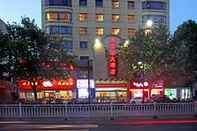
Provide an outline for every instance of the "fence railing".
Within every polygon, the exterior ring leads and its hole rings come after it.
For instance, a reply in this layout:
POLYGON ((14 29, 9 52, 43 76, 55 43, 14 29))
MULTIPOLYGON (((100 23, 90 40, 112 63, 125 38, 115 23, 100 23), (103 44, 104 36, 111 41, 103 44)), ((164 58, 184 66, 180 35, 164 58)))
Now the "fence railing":
POLYGON ((68 119, 77 118, 119 118, 123 117, 142 116, 166 115, 175 115, 179 114, 182 115, 193 114, 193 115, 197 114, 197 103, 149 103, 145 104, 74 104, 76 105, 67 104, 18 104, 0 105, 0 118, 5 118, 9 119, 16 118, 64 118, 68 119))

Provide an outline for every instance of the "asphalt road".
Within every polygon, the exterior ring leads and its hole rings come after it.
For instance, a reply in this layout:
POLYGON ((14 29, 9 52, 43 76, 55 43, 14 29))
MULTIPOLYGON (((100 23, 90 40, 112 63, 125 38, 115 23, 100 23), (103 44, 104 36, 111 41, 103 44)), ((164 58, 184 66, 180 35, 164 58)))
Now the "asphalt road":
POLYGON ((1 121, 0 124, 0 131, 121 131, 150 131, 176 131, 174 130, 181 131, 197 131, 197 120, 123 120, 119 121, 115 121, 97 122, 83 122, 85 121, 79 122, 72 122, 66 123, 68 122, 63 123, 55 122, 50 123, 44 122, 46 123, 38 122, 18 121, 1 121))

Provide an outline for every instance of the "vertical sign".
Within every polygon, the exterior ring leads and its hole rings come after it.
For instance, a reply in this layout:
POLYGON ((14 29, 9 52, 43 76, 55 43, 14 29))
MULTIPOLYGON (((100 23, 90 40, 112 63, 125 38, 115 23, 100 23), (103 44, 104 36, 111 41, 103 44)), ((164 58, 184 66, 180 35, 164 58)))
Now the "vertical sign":
POLYGON ((116 49, 116 41, 115 37, 110 37, 108 46, 109 48, 109 55, 108 66, 109 76, 111 77, 115 77, 117 74, 117 64, 116 49))

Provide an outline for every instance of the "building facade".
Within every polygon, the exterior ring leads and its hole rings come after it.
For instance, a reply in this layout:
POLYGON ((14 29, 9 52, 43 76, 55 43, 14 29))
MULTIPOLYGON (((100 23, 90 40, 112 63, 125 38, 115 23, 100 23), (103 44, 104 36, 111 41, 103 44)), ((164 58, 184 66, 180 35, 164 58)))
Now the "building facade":
POLYGON ((8 32, 7 31, 7 28, 5 23, 0 19, 0 31, 4 33, 8 32))
POLYGON ((64 40, 60 43, 64 49, 65 48, 79 58, 79 67, 82 66, 78 75, 80 79, 87 77, 89 73, 97 79, 105 79, 113 77, 116 77, 118 70, 116 70, 117 64, 112 54, 117 52, 113 50, 121 45, 125 43, 128 38, 133 36, 138 29, 142 28, 146 28, 146 23, 148 20, 152 20, 154 25, 164 24, 169 28, 169 0, 42 0, 42 27, 46 32, 52 36, 59 36, 64 40), (103 47, 99 49, 95 49, 94 46, 98 41, 101 42, 103 47), (85 64, 84 60, 88 60, 90 64, 85 64), (107 55, 110 55, 110 61, 107 55), (92 67, 91 70, 88 69, 92 67), (88 66, 89 68, 85 68, 88 66))

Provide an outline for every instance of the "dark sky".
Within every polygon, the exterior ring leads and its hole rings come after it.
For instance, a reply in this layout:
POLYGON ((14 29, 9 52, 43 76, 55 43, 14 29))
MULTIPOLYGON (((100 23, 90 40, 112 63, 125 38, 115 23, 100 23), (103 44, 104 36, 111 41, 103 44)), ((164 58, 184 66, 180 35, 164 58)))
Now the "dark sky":
MULTIPOLYGON (((27 16, 33 18, 35 18, 36 22, 40 27, 41 25, 41 6, 40 1, 42 0, 0 0, 0 18, 6 22, 14 22, 12 21, 20 22, 21 18, 21 16, 27 16)), ((185 21, 189 19, 191 19, 197 21, 197 0, 170 0, 170 30, 173 32, 176 28, 179 25, 185 21)))

